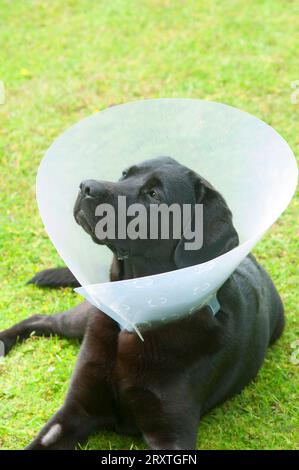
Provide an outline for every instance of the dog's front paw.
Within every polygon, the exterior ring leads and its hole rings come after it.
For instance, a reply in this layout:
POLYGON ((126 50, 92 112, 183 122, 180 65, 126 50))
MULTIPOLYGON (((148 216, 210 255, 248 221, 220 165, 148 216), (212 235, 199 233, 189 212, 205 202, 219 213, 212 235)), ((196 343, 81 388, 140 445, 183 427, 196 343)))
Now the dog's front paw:
POLYGON ((7 355, 12 348, 15 343, 15 340, 7 335, 6 336, 5 331, 1 332, 0 333, 0 357, 3 357, 7 355))
POLYGON ((78 444, 84 441, 95 427, 94 427, 97 420, 81 410, 77 409, 76 405, 73 404, 69 406, 63 406, 50 420, 42 429, 36 437, 26 448, 26 450, 70 450, 75 449, 78 444))
POLYGON ((45 427, 41 432, 24 450, 52 450, 63 449, 63 447, 60 447, 61 443, 61 439, 63 431, 61 424, 57 423, 45 427))
POLYGON ((5 348, 5 344, 1 339, 0 342, 0 357, 4 357, 5 353, 5 349, 7 348, 5 348))

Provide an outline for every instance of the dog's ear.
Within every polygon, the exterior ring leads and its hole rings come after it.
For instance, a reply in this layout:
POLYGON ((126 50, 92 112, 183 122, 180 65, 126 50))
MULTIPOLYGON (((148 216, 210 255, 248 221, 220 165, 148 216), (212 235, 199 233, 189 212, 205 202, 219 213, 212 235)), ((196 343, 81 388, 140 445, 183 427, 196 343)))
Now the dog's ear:
MULTIPOLYGON (((177 245, 174 254, 174 259, 175 265, 179 268, 185 267, 206 262, 223 254, 231 250, 239 244, 239 238, 232 221, 232 214, 221 194, 207 181, 192 171, 190 175, 192 179, 194 187, 196 204, 203 204, 203 218, 202 222, 203 238, 203 242, 201 248, 197 250, 185 250, 185 243, 192 242, 192 240, 188 240, 183 236, 177 245)), ((191 223, 192 230, 194 230, 195 224, 193 215, 191 223)))

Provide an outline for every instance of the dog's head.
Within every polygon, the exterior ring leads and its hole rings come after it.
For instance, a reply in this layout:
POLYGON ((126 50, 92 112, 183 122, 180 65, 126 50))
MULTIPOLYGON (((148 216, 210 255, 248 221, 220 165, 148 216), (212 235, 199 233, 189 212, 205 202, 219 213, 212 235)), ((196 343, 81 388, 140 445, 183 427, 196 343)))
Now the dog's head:
POLYGON ((74 215, 77 222, 92 238, 95 243, 107 245, 119 259, 128 257, 133 263, 151 265, 150 273, 153 274, 205 262, 226 252, 238 245, 238 236, 232 222, 232 215, 223 197, 202 177, 173 159, 168 157, 158 157, 130 167, 123 171, 121 178, 118 182, 111 182, 92 180, 82 181, 74 209, 74 215), (186 221, 182 216, 180 220, 180 238, 173 231, 174 216, 172 211, 169 212, 169 236, 165 238, 162 234, 162 218, 158 217, 158 231, 155 238, 150 232, 151 222, 150 218, 152 207, 161 208, 163 203, 170 208, 174 203, 183 215, 184 207, 189 207, 189 214, 192 230, 196 228, 194 223, 196 214, 195 210, 196 204, 203 204, 203 216, 201 220, 202 244, 198 249, 186 249, 186 239, 184 228, 186 221), (107 230, 105 239, 97 237, 97 225, 99 221, 104 222, 104 212, 107 220, 112 226, 112 230, 107 230), (124 223, 126 230, 131 222, 144 235, 139 238, 130 237, 124 228, 119 226, 121 219, 124 223), (136 203, 144 208, 145 219, 136 218, 136 203), (114 209, 114 215, 106 211, 99 213, 99 207, 104 208, 103 204, 108 205, 114 209), (125 199, 127 208, 132 207, 120 220, 119 212, 125 209, 123 205, 125 199), (141 230, 142 219, 146 226, 141 230), (122 201, 121 205, 119 196, 125 196, 122 201))

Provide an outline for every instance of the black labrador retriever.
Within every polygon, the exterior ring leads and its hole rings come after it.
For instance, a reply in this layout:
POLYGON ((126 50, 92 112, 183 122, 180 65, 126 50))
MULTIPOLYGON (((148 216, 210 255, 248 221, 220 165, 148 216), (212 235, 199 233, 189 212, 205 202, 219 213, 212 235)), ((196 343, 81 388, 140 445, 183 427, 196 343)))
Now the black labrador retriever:
MULTIPOLYGON (((4 344, 6 354, 17 341, 27 339, 32 333, 43 336, 58 335, 70 338, 84 338, 78 360, 65 402, 27 448, 44 450, 71 449, 102 428, 133 435, 142 435, 150 449, 195 449, 198 427, 201 417, 214 407, 241 391, 256 375, 263 362, 268 345, 273 343, 282 334, 284 318, 282 302, 269 276, 252 255, 248 255, 218 292, 220 311, 214 316, 208 306, 173 322, 158 325, 143 331, 144 343, 136 334, 120 329, 117 323, 86 301, 69 310, 52 316, 35 315, 0 333, 0 339, 4 344)), ((74 210, 75 219, 96 243, 104 243, 95 236, 95 206, 105 201, 115 205, 117 195, 126 195, 129 203, 139 202, 147 206, 151 204, 203 204, 203 247, 196 251, 184 251, 183 240, 105 240, 114 255, 111 271, 111 281, 134 278, 168 271, 204 262, 231 250, 240 242, 232 221, 232 215, 223 197, 202 177, 168 157, 159 157, 134 166, 123 172, 122 178, 116 183, 91 180, 82 182, 74 210)), ((79 285, 67 268, 39 272, 30 282, 43 286, 57 287, 79 285)))

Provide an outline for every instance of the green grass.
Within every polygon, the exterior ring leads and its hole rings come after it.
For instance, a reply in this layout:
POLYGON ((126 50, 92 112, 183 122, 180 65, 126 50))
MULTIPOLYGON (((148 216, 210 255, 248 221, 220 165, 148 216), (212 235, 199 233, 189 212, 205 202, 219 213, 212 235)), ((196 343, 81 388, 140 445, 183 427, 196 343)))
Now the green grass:
MULTIPOLYGON (((7 95, 5 104, 0 107, 1 205, 1 305, 0 328, 4 328, 34 313, 51 313, 68 308, 78 302, 78 298, 71 290, 43 291, 24 284, 38 269, 59 265, 61 261, 44 231, 35 201, 35 174, 44 152, 58 134, 77 121, 112 104, 150 97, 191 97, 220 101, 251 112, 275 127, 298 154, 299 105, 291 102, 292 82, 299 79, 298 50, 295 40, 299 27, 298 6, 295 1, 257 0, 206 1, 156 0, 137 2, 133 0, 96 1, 70 0, 63 2, 56 0, 2 0, 0 4, 0 78, 5 84, 7 95)), ((275 347, 269 350, 265 363, 256 380, 240 395, 209 414, 202 420, 198 440, 198 449, 296 449, 298 442, 298 365, 291 364, 292 342, 299 338, 298 323, 298 216, 299 198, 297 198, 254 251, 271 274, 284 300, 288 325, 283 337, 275 347)), ((48 339, 33 338, 16 347, 9 356, 0 362, 0 447, 4 449, 19 449, 26 445, 50 416, 62 403, 79 347, 78 343, 56 338, 48 339)), ((141 441, 102 432, 88 441, 87 449, 110 449, 145 448, 141 441)))

